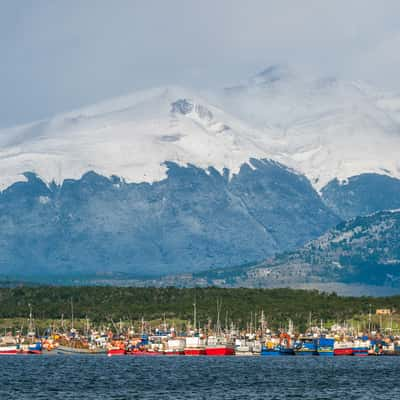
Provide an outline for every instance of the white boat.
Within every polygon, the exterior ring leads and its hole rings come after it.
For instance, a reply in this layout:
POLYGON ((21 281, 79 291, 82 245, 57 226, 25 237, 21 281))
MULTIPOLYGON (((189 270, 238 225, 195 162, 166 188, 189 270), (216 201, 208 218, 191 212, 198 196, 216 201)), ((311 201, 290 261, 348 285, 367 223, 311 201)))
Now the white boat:
POLYGON ((0 355, 10 355, 17 354, 19 351, 18 346, 16 345, 0 345, 0 355))

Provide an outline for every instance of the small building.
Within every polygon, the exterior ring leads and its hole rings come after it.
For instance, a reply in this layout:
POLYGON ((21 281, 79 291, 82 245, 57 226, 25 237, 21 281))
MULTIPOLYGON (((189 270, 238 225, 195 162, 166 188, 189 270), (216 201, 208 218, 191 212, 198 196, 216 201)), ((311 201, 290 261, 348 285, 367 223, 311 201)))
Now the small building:
POLYGON ((376 311, 376 315, 391 315, 392 313, 391 309, 377 309, 376 311))

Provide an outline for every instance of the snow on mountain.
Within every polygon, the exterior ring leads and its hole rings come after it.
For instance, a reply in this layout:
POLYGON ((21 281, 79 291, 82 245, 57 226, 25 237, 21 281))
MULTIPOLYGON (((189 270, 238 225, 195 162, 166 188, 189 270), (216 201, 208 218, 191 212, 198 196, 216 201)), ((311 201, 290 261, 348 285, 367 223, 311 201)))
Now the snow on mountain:
POLYGON ((260 131, 261 141, 270 134, 275 135, 268 138, 281 145, 276 148, 276 158, 307 175, 316 188, 320 189, 335 177, 341 180, 366 172, 390 175, 394 177, 400 177, 400 162, 398 156, 400 149, 400 97, 380 91, 362 82, 348 82, 332 78, 312 79, 298 75, 284 66, 271 66, 241 85, 225 89, 218 99, 226 110, 245 121, 254 129, 260 131), (285 161, 279 157, 285 157, 285 161))
POLYGON ((204 168, 212 166, 221 171, 226 167, 233 173, 237 172, 242 164, 248 161, 250 157, 272 157, 270 150, 274 147, 272 141, 265 137, 264 147, 260 148, 257 142, 258 132, 185 89, 177 87, 167 87, 144 91, 57 116, 51 119, 0 131, 0 187, 4 189, 14 182, 24 180, 23 173, 27 171, 36 173, 47 182, 55 181, 59 183, 68 177, 77 179, 90 169, 106 176, 117 175, 131 182, 148 182, 159 181, 165 177, 165 161, 173 161, 181 165, 192 164, 204 168))
POLYGON ((23 126, 0 130, 0 190, 17 181, 24 180, 23 172, 34 172, 47 182, 54 180, 59 183, 68 178, 78 179, 89 169, 106 176, 117 175, 131 182, 153 182, 166 178, 164 161, 173 161, 180 165, 192 164, 205 169, 211 165, 220 171, 227 167, 232 175, 237 173, 241 165, 251 158, 260 159, 270 158, 306 175, 318 190, 335 178, 342 180, 363 173, 378 173, 400 178, 400 97, 379 91, 363 83, 342 81, 335 79, 312 79, 301 77, 286 67, 271 66, 241 85, 201 97, 191 91, 178 87, 169 87, 146 90, 23 126))

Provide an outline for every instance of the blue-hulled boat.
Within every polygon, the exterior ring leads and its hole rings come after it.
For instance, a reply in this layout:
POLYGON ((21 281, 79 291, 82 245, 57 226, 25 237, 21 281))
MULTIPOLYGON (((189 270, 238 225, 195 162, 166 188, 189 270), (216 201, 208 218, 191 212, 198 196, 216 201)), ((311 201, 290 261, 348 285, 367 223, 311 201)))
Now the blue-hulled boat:
POLYGON ((43 347, 41 342, 37 342, 28 345, 28 353, 31 354, 42 354, 43 347))
POLYGON ((282 345, 276 345, 278 346, 272 348, 268 348, 264 346, 262 347, 261 354, 263 356, 289 356, 295 355, 294 349, 290 347, 280 346, 282 345))
POLYGON ((335 340, 332 338, 327 338, 321 337, 316 339, 316 344, 317 352, 319 356, 333 356, 334 354, 334 346, 335 340))
POLYGON ((308 337, 299 337, 295 343, 294 346, 295 355, 306 356, 318 355, 317 348, 317 344, 316 339, 308 337))

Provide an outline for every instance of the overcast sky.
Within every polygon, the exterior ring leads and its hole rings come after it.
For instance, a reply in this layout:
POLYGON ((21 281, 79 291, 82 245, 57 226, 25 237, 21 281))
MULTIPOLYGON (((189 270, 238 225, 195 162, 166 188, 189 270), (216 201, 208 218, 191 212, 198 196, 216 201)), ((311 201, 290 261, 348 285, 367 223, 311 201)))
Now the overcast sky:
POLYGON ((347 79, 364 79, 382 87, 400 91, 400 1, 396 0, 315 0, 293 1, 243 0, 141 0, 1 0, 0 5, 0 126, 7 126, 42 118, 56 113, 141 88, 169 84, 180 84, 203 88, 224 86, 242 81, 271 64, 284 63, 316 75, 332 75, 347 79))

